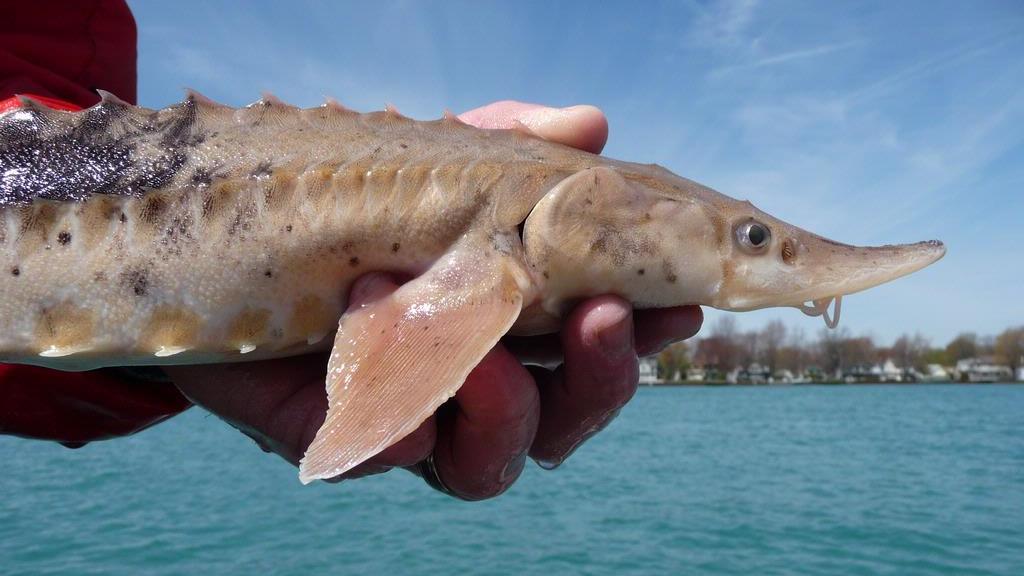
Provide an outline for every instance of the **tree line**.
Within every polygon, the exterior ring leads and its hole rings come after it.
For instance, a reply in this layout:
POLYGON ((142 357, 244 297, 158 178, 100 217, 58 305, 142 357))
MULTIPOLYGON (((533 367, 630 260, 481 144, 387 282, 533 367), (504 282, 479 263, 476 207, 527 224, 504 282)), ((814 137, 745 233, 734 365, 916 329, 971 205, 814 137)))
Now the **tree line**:
POLYGON ((665 375, 684 374, 691 366, 702 368, 722 378, 736 368, 746 368, 756 363, 773 375, 785 370, 795 375, 815 371, 825 374, 842 374, 854 367, 874 365, 890 360, 901 370, 924 372, 930 363, 946 367, 955 366, 958 361, 971 358, 992 358, 994 362, 1008 366, 1016 376, 1024 358, 1024 326, 1012 327, 995 336, 981 336, 972 332, 960 333, 944 346, 937 346, 920 334, 903 334, 889 346, 879 345, 871 336, 854 336, 845 328, 821 330, 814 339, 807 338, 803 329, 787 327, 781 320, 770 321, 759 330, 740 331, 733 316, 721 316, 710 328, 707 336, 671 345, 658 355, 659 373, 665 375))

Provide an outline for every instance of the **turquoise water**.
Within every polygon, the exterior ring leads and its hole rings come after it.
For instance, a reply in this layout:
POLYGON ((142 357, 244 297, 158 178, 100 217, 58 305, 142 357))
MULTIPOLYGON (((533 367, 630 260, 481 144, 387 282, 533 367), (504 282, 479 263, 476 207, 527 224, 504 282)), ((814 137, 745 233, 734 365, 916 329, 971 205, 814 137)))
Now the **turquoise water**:
POLYGON ((325 573, 476 574, 566 573, 571 574, 1024 574, 1024 386, 839 387, 643 389, 614 425, 558 470, 549 473, 532 466, 505 497, 482 503, 461 503, 431 492, 416 478, 403 472, 337 485, 300 486, 293 469, 263 453, 241 435, 198 410, 131 439, 92 445, 81 450, 0 438, 0 574, 321 574, 325 573))

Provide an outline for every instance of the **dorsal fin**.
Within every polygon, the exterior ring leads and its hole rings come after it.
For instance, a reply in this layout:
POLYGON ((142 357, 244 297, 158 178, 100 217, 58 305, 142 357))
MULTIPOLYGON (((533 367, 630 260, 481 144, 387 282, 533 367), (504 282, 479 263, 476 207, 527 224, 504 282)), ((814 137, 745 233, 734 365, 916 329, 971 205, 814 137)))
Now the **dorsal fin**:
POLYGON ((112 93, 101 89, 97 89, 97 93, 101 96, 101 102, 96 105, 101 106, 113 106, 125 108, 132 106, 112 93))
POLYGON ((23 110, 29 110, 42 111, 44 110, 56 112, 56 111, 37 100, 30 95, 18 94, 16 97, 20 103, 23 110))
POLYGON ((275 107, 279 107, 287 109, 297 109, 297 107, 287 103, 267 90, 261 94, 261 99, 259 102, 266 106, 275 107))
POLYGON ((132 106, 110 95, 103 97, 101 92, 101 100, 91 107, 74 114, 74 121, 72 131, 72 138, 81 141, 90 141, 120 137, 126 130, 132 128, 117 122, 126 116, 132 106))
POLYGON ((391 105, 387 105, 384 111, 369 112, 361 115, 368 124, 377 123, 395 125, 412 122, 415 120, 401 114, 391 105))
POLYGON ((17 97, 22 107, 13 111, 22 113, 11 118, 11 121, 18 122, 38 122, 40 127, 47 127, 59 122, 70 114, 69 113, 51 108, 30 96, 24 95, 18 95, 17 97))
POLYGON ((453 130, 461 128, 471 128, 472 126, 464 121, 457 115, 447 109, 445 109, 441 119, 439 121, 443 127, 453 130))
POLYGON ((300 114, 309 126, 318 129, 329 130, 341 123, 358 114, 341 104, 335 99, 327 97, 322 105, 315 107, 301 110, 300 114))
POLYGON ((161 134, 160 141, 164 147, 174 147, 193 142, 193 133, 198 117, 198 105, 195 99, 186 98, 184 101, 160 110, 156 114, 157 119, 156 128, 161 134))
POLYGON ((325 108, 338 113, 349 114, 353 114, 357 113, 348 108, 335 99, 330 97, 326 97, 324 104, 320 106, 325 108))
POLYGON ((193 89, 189 88, 186 91, 186 96, 185 100, 193 102, 198 109, 204 109, 219 110, 232 109, 228 106, 218 102, 193 89))
POLYGON ((513 132, 521 135, 536 139, 543 139, 535 133, 531 128, 517 119, 513 119, 512 126, 508 129, 513 132))
POLYGON ((186 95, 185 102, 190 103, 194 110, 196 121, 201 130, 216 130, 216 128, 211 128, 211 124, 228 123, 232 122, 235 109, 227 105, 218 102, 192 89, 186 89, 186 95))
POLYGON ((234 116, 236 122, 253 126, 280 126, 291 116, 298 112, 298 108, 285 103, 268 93, 264 93, 263 97, 259 100, 236 110, 234 116))
POLYGON ((136 133, 150 125, 152 116, 150 111, 135 106, 104 90, 96 89, 101 99, 91 107, 75 114, 77 123, 74 129, 76 134, 83 138, 102 139, 118 138, 136 133))

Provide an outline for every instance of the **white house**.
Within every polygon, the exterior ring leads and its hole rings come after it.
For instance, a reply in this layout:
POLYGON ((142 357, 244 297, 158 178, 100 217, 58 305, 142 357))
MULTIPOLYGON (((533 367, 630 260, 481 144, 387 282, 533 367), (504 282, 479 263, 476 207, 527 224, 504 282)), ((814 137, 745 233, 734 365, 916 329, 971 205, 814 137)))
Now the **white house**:
POLYGON ((886 359, 883 364, 873 366, 871 369, 871 374, 877 377, 879 382, 900 382, 903 380, 903 376, 902 372, 891 359, 886 359))
POLYGON ((996 364, 993 358, 987 357, 981 358, 969 358, 958 361, 955 369, 959 380, 974 383, 985 383, 1004 382, 1010 380, 1013 375, 1011 370, 1008 366, 996 364))
POLYGON ((703 368, 695 367, 690 367, 686 372, 686 380, 691 382, 698 381, 704 381, 706 378, 706 373, 703 368))
POLYGON ((940 364, 927 364, 925 372, 921 377, 921 380, 927 382, 946 382, 951 380, 951 376, 940 364))
POLYGON ((639 384, 648 386, 662 383, 662 380, 658 376, 658 363, 656 357, 646 357, 639 360, 639 384))

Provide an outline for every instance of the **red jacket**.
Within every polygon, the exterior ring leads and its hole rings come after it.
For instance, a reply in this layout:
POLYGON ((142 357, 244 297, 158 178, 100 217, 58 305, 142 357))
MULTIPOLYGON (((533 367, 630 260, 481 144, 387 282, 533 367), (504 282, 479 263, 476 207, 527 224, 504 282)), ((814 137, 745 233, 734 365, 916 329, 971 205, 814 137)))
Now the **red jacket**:
MULTIPOLYGON (((60 99, 81 107, 87 107, 99 100, 95 88, 106 89, 132 104, 136 99, 136 28, 133 16, 123 0, 20 0, 0 5, 0 101, 20 93, 36 94, 60 99)), ((75 448, 85 442, 130 434, 159 422, 187 408, 190 404, 172 384, 133 380, 114 371, 62 372, 29 366, 0 364, 0 433, 60 441, 75 448)))

